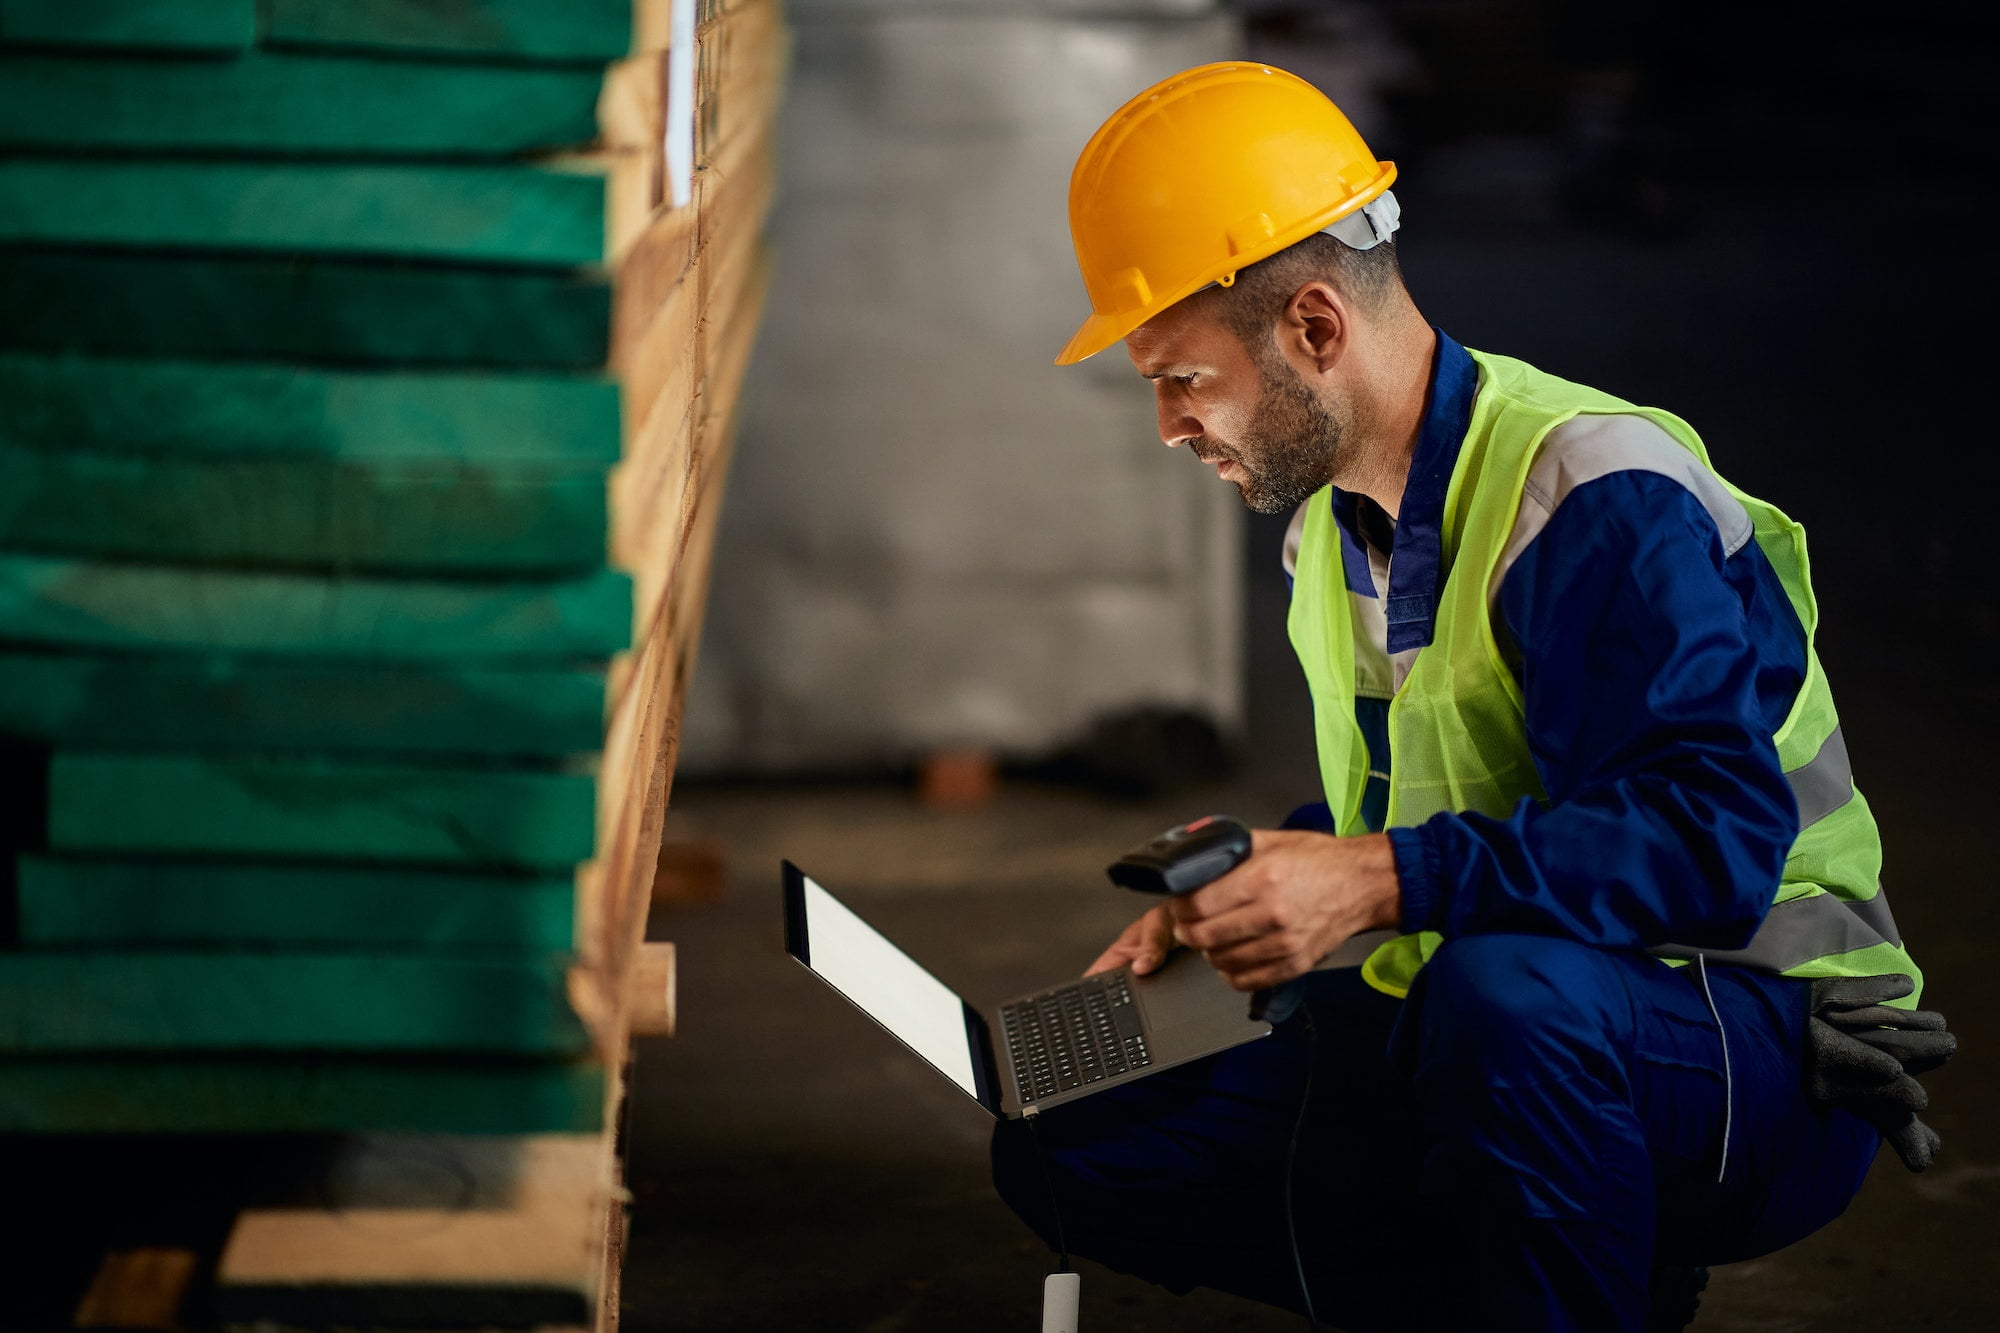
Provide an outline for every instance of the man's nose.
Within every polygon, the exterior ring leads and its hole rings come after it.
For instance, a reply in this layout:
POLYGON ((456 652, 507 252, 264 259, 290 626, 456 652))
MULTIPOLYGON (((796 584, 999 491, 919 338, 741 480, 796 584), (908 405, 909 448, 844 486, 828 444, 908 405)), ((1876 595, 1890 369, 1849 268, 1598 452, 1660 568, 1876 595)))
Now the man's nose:
POLYGON ((1203 433, 1200 421, 1169 401, 1165 395, 1161 395, 1157 403, 1157 424, 1160 437, 1168 447, 1176 447, 1197 440, 1203 433))

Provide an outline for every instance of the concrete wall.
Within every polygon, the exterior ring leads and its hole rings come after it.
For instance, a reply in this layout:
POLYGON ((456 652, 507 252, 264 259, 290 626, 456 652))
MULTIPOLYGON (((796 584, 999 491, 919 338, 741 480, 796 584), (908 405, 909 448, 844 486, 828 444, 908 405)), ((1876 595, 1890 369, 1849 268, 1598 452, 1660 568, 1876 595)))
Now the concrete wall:
POLYGON ((1065 205, 1069 169, 1092 130, 1125 99, 1169 72, 1236 53, 1234 23, 1203 3, 1077 4, 792 3, 798 46, 784 119, 783 196, 773 228, 778 260, 724 517, 703 653, 684 733, 683 770, 771 770, 893 761, 954 744, 1033 754, 1059 744, 1104 712, 1147 703, 1192 707, 1232 730, 1240 717, 1241 508, 1235 488, 1156 440, 1150 393, 1117 346, 1082 366, 1058 371, 1050 361, 1088 309, 1068 241, 1065 205))

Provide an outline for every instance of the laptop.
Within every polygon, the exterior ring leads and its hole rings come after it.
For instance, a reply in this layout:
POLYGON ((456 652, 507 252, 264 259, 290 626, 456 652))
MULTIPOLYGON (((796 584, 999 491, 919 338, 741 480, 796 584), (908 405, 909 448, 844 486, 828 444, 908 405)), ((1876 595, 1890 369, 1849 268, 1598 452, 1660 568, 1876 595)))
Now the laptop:
POLYGON ((995 1116, 1018 1119, 1265 1036, 1272 1024, 1249 1018, 1249 996, 1235 990, 1195 951, 1179 950, 1157 971, 1137 977, 1127 967, 1044 987, 1007 1001, 985 1015, 941 982, 790 861, 783 864, 786 945, 792 956, 995 1116))

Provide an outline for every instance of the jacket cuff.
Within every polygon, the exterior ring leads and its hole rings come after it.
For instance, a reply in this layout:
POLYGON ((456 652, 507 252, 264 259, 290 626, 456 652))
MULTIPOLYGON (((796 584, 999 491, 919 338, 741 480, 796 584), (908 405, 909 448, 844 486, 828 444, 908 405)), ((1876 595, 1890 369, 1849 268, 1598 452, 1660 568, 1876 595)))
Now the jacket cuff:
POLYGON ((1426 824, 1413 827, 1397 827, 1387 830, 1400 887, 1401 917, 1400 927, 1404 934, 1437 929, 1444 910, 1440 871, 1441 856, 1434 830, 1426 824))

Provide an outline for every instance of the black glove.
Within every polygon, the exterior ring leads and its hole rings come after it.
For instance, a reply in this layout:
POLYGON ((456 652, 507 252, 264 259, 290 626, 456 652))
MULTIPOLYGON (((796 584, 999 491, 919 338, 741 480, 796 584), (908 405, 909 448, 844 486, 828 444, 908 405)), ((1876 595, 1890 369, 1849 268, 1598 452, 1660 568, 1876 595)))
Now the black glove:
POLYGON ((1942 1141, 1916 1114, 1927 1106, 1927 1095, 1915 1076, 1940 1067, 1958 1046, 1941 1013, 1891 1008, 1883 1002, 1912 994, 1915 982, 1904 973, 1875 976, 1822 978, 1812 982, 1807 1034, 1807 1090, 1816 1102, 1849 1110, 1874 1124, 1911 1172, 1920 1172, 1930 1164, 1942 1141))

